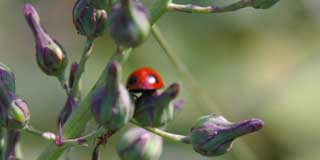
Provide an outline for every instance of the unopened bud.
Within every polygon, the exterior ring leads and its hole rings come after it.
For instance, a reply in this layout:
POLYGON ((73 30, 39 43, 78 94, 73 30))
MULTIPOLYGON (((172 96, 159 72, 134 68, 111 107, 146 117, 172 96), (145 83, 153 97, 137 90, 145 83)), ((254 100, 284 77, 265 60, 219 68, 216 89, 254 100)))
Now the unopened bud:
POLYGON ((253 5, 251 5, 255 8, 260 9, 267 9, 271 7, 276 4, 279 0, 254 0, 253 3, 253 5))
POLYGON ((16 93, 15 92, 15 77, 13 72, 5 65, 1 63, 0 64, 0 83, 3 83, 6 89, 10 92, 16 93))
POLYGON ((141 128, 133 128, 126 132, 121 138, 117 145, 117 152, 120 157, 121 160, 157 160, 159 159, 162 152, 163 145, 163 141, 162 138, 147 131, 141 128))
POLYGON ((94 8, 88 4, 86 0, 77 0, 74 6, 73 11, 73 22, 79 34, 86 36, 90 39, 94 39, 95 38, 103 35, 105 30, 106 30, 107 20, 107 13, 106 11, 102 9, 98 9, 94 8))
POLYGON ((159 94, 155 91, 154 93, 150 95, 146 94, 142 94, 142 96, 137 99, 135 105, 135 109, 134 118, 138 121, 140 125, 144 126, 155 127, 160 127, 166 125, 166 124, 174 119, 176 115, 180 110, 184 102, 183 100, 179 100, 174 102, 173 101, 177 96, 180 90, 180 85, 176 83, 168 87, 168 89, 163 92, 164 93, 159 94))
POLYGON ((144 5, 138 0, 122 0, 121 2, 113 7, 109 18, 108 20, 110 24, 109 30, 112 38, 118 45, 126 47, 135 47, 142 43, 146 39, 149 34, 150 30, 150 23, 148 17, 148 12, 144 5))
POLYGON ((25 4, 24 7, 24 15, 34 35, 36 43, 36 56, 37 62, 42 71, 48 75, 53 76, 60 76, 63 74, 67 64, 67 57, 66 53, 60 44, 55 40, 48 34, 45 31, 40 22, 40 20, 39 16, 37 12, 31 4, 25 4))
POLYGON ((77 62, 74 62, 71 66, 70 70, 68 83, 71 88, 73 86, 77 71, 78 71, 79 65, 77 62))
POLYGON ((109 131, 116 131, 129 122, 133 115, 134 107, 131 100, 128 92, 120 81, 120 65, 116 62, 112 62, 107 65, 108 69, 107 78, 105 86, 98 88, 95 92, 92 97, 92 111, 94 116, 97 123, 101 125, 109 131))
POLYGON ((3 123, 4 127, 8 128, 9 129, 20 129, 25 127, 29 121, 30 117, 30 115, 28 107, 26 103, 22 100, 18 98, 13 98, 10 105, 7 109, 5 113, 5 115, 3 123))
POLYGON ((196 123, 191 130, 190 136, 191 144, 193 145, 193 149, 197 152, 204 156, 210 157, 211 156, 218 156, 224 154, 231 149, 232 144, 235 139, 241 136, 260 130, 263 126, 263 121, 258 119, 252 119, 234 123, 230 122, 221 116, 209 115, 208 116, 204 116, 199 119, 196 123))

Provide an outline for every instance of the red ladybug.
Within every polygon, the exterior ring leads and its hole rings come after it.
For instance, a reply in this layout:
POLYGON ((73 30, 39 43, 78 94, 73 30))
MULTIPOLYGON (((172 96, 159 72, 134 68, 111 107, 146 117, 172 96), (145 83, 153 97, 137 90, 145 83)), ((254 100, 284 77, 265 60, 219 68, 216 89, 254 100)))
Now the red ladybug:
POLYGON ((154 70, 147 67, 142 67, 131 73, 127 81, 127 87, 129 91, 133 92, 137 92, 152 91, 162 88, 164 85, 164 84, 160 75, 155 71, 154 70))

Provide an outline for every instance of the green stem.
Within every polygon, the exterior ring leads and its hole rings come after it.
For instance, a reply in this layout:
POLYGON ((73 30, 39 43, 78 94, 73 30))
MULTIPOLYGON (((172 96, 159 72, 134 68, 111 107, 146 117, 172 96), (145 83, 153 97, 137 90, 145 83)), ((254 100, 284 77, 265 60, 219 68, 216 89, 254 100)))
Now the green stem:
POLYGON ((151 19, 151 24, 154 24, 162 15, 168 11, 168 5, 173 1, 171 0, 156 0, 153 4, 150 9, 150 14, 151 16, 150 21, 151 19))
POLYGON ((80 88, 79 85, 80 85, 79 83, 82 75, 85 70, 85 67, 86 63, 89 58, 91 54, 93 43, 93 39, 87 39, 85 43, 85 46, 80 60, 78 69, 77 69, 74 81, 72 88, 71 94, 75 97, 79 96, 78 95, 79 89, 80 88))
POLYGON ((167 9, 170 11, 175 11, 189 13, 197 13, 204 14, 213 13, 217 13, 230 12, 238 10, 243 8, 250 7, 253 5, 253 1, 251 0, 241 0, 239 1, 234 3, 223 7, 213 6, 201 6, 193 4, 179 4, 171 3, 169 4, 167 9))
POLYGON ((191 142, 190 143, 190 138, 187 136, 175 134, 167 132, 157 128, 147 127, 143 127, 137 122, 133 120, 131 120, 131 124, 132 123, 149 131, 155 134, 172 141, 177 142, 181 142, 186 144, 190 144, 191 142))
POLYGON ((67 83, 64 72, 63 74, 62 74, 58 77, 57 77, 59 81, 61 86, 65 91, 68 96, 70 92, 70 89, 67 83))
POLYGON ((4 132, 4 128, 2 127, 0 127, 0 158, 3 159, 5 147, 4 149, 4 138, 5 140, 4 132))

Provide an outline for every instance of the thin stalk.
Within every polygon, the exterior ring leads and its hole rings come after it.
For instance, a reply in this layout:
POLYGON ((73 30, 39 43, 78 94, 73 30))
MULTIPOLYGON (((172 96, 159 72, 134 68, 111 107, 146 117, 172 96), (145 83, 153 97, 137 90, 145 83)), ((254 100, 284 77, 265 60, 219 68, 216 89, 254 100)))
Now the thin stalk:
POLYGON ((131 124, 132 123, 149 131, 157 135, 167 139, 175 142, 179 142, 187 144, 188 144, 192 143, 190 142, 190 138, 187 136, 176 134, 170 133, 157 128, 147 127, 143 127, 137 122, 133 120, 131 120, 131 124))
POLYGON ((90 56, 92 51, 93 41, 92 39, 87 39, 85 43, 85 45, 79 64, 79 66, 75 75, 73 86, 71 88, 71 94, 75 97, 79 96, 78 95, 79 89, 79 82, 84 71, 85 71, 85 67, 86 63, 90 56))
POLYGON ((66 80, 65 75, 64 73, 62 74, 58 77, 57 77, 59 81, 61 86, 65 91, 68 96, 70 92, 70 89, 66 80))
POLYGON ((175 11, 179 12, 192 13, 206 14, 211 13, 219 13, 230 12, 238 10, 243 8, 250 7, 252 6, 254 1, 252 0, 241 0, 239 1, 226 6, 221 7, 217 6, 201 6, 193 4, 181 4, 171 3, 169 4, 167 9, 170 11, 175 11))
POLYGON ((4 132, 4 128, 2 127, 0 127, 0 158, 3 159, 5 147, 4 149, 4 141, 5 137, 4 132))

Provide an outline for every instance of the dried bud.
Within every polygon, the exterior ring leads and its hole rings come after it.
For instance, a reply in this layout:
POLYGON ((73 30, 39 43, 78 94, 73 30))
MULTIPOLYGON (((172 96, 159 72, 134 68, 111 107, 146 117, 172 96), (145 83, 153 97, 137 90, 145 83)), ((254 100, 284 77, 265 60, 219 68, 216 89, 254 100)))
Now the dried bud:
POLYGON ((118 155, 119 155, 121 160, 157 160, 159 159, 162 152, 163 142, 162 138, 147 131, 141 128, 133 128, 128 131, 124 134, 120 140, 117 145, 117 149, 118 155))
POLYGON ((120 81, 120 65, 116 62, 111 62, 107 67, 108 72, 107 74, 107 78, 105 86, 97 89, 94 93, 92 97, 92 111, 96 121, 99 124, 106 128, 109 131, 116 131, 126 124, 133 117, 134 107, 131 100, 128 92, 120 81))
POLYGON ((263 127, 263 121, 258 119, 252 119, 234 123, 230 122, 221 116, 209 115, 208 116, 204 116, 199 119, 196 123, 191 130, 190 139, 194 150, 204 156, 210 157, 211 156, 218 156, 224 154, 231 149, 232 144, 235 139, 241 136, 257 131, 263 127))
POLYGON ((253 5, 251 5, 255 8, 260 9, 267 9, 271 7, 276 4, 279 0, 254 0, 253 3, 253 5))
POLYGON ((14 96, 12 99, 11 103, 6 110, 4 119, 2 122, 5 128, 14 129, 20 129, 25 127, 29 121, 30 117, 30 115, 28 107, 26 103, 22 100, 14 96))
POLYGON ((110 10, 114 4, 117 4, 115 3, 119 2, 119 0, 87 0, 88 3, 95 8, 100 9, 104 9, 108 11, 110 11, 110 10))
POLYGON ((180 90, 180 85, 176 83, 177 84, 172 84, 167 90, 160 94, 159 95, 156 91, 151 94, 144 94, 136 100, 134 117, 142 126, 159 127, 166 125, 169 122, 174 119, 176 114, 180 110, 182 105, 184 101, 183 100, 179 100, 174 102, 172 102, 176 97, 178 94, 180 90))
POLYGON ((37 12, 31 4, 25 4, 24 7, 24 15, 34 35, 36 43, 36 54, 37 62, 42 71, 48 75, 53 76, 60 76, 63 74, 67 64, 67 57, 66 53, 60 44, 55 40, 48 34, 46 33, 44 28, 41 25, 39 16, 37 12))
POLYGON ((10 92, 16 93, 15 92, 15 77, 13 72, 5 65, 1 63, 0 64, 0 83, 3 83, 6 89, 10 92))
POLYGON ((150 23, 148 18, 148 14, 147 10, 141 2, 137 0, 122 0, 121 2, 113 7, 109 19, 110 25, 109 29, 111 36, 116 43, 121 46, 128 47, 135 47, 142 43, 147 37, 150 31, 150 23))
POLYGON ((106 28, 107 20, 107 14, 106 10, 93 8, 92 6, 89 6, 86 0, 77 0, 74 6, 73 11, 73 22, 79 34, 86 36, 90 39, 94 39, 95 38, 103 35, 106 28))

